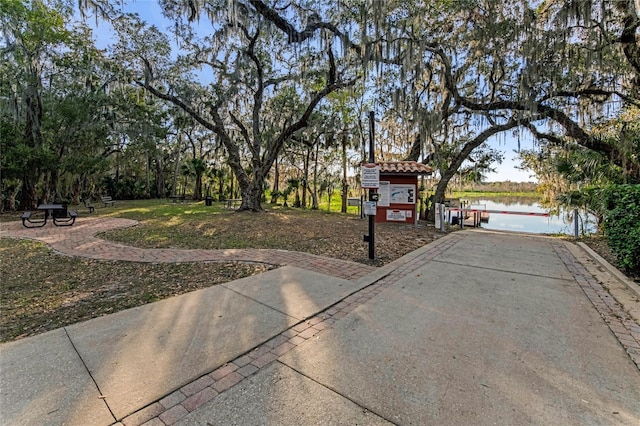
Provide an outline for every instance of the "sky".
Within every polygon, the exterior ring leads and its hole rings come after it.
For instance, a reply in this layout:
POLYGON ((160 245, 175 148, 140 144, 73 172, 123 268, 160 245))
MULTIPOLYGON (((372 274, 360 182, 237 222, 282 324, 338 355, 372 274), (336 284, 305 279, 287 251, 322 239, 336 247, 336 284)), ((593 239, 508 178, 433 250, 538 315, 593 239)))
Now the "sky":
MULTIPOLYGON (((516 168, 521 164, 517 154, 518 142, 510 134, 502 139, 495 137, 487 141, 493 148, 501 150, 504 154, 504 159, 502 164, 495 164, 496 173, 487 174, 486 182, 500 182, 504 181, 517 182, 538 182, 533 172, 520 170, 516 168)), ((520 144, 520 150, 530 150, 535 148, 533 142, 530 138, 522 138, 520 144)))
MULTIPOLYGON (((523 171, 516 168, 520 163, 516 151, 518 145, 517 141, 510 135, 504 135, 491 138, 488 142, 491 147, 500 150, 504 153, 504 159, 502 163, 493 165, 497 172, 486 175, 486 182, 498 182, 502 181, 519 182, 537 182, 536 178, 528 171, 523 171)), ((145 21, 150 24, 156 25, 161 31, 171 25, 162 14, 160 7, 155 0, 145 0, 125 1, 125 11, 138 14, 145 21)), ((114 37, 109 24, 105 23, 100 23, 96 27, 95 19, 91 17, 91 13, 88 10, 87 24, 94 30, 94 34, 97 47, 103 49, 115 41, 114 37)), ((533 142, 526 137, 525 140, 521 140, 521 149, 533 149, 533 142)))
POLYGON ((537 180, 530 171, 523 171, 515 168, 521 163, 517 157, 517 155, 511 150, 506 151, 505 159, 502 164, 496 166, 496 173, 487 174, 486 182, 501 182, 505 181, 516 182, 537 182, 537 180))

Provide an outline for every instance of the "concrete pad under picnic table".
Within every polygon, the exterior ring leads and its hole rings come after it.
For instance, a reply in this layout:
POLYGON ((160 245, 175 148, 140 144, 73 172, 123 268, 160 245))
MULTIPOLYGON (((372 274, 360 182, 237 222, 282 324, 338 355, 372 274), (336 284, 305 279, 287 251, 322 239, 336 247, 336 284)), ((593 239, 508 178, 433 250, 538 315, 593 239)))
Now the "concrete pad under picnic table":
POLYGON ((222 426, 267 425, 291 426, 308 425, 355 425, 380 426, 392 424, 329 389, 318 384, 282 364, 276 362, 257 373, 181 419, 176 425, 183 426, 218 425, 222 426))
POLYGON ((64 329, 59 329, 47 333, 0 345, 0 424, 5 425, 99 425, 109 425, 115 421, 80 358, 74 349, 64 329))
MULTIPOLYGON (((246 352, 296 323, 295 319, 219 285, 70 326, 67 330, 71 339, 105 397, 107 403, 118 420, 151 403, 246 352)), ((259 274, 252 279, 261 279, 259 274)))
POLYGON ((223 285, 226 287, 245 296, 257 301, 285 314, 301 320, 314 315, 368 284, 350 281, 291 266, 285 266, 260 274, 259 279, 255 277, 249 277, 233 281, 223 285))
POLYGON ((539 275, 523 274, 431 261, 352 312, 332 327, 282 356, 278 361, 388 420, 399 425, 434 424, 557 424, 568 425, 605 424, 640 425, 640 373, 574 280, 547 277, 542 269, 539 275))

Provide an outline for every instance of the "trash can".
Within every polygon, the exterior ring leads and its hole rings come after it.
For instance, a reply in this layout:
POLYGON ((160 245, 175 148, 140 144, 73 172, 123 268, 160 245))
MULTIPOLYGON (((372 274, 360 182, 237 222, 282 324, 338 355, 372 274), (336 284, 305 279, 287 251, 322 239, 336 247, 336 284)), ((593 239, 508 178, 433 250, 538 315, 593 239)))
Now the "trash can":
POLYGON ((208 206, 212 206, 212 197, 210 196, 206 196, 205 199, 205 205, 208 206))
POLYGON ((59 209, 56 209, 52 211, 52 215, 54 219, 59 218, 66 218, 68 215, 68 205, 67 203, 63 201, 64 202, 57 202, 54 204, 61 204, 63 208, 59 209))

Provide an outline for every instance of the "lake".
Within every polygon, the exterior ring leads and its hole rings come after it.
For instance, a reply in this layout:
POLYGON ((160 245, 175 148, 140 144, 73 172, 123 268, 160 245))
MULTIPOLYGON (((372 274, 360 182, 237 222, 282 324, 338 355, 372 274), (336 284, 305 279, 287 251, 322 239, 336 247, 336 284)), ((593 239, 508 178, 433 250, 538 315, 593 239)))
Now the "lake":
MULTIPOLYGON (((553 212, 541 206, 538 198, 522 197, 493 197, 469 198, 470 208, 515 212, 532 213, 550 213, 550 216, 532 216, 512 214, 490 213, 489 223, 482 223, 481 227, 485 229, 546 234, 574 234, 573 215, 573 209, 553 212)), ((597 229, 595 218, 584 211, 579 210, 579 233, 595 233, 597 229)))

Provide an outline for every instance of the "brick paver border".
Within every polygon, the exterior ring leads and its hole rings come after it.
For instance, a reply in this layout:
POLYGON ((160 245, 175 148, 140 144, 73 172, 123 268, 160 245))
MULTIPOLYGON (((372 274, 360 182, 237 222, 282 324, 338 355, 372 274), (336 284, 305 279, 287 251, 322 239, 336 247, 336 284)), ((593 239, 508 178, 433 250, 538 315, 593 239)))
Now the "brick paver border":
POLYGON ((578 259, 564 246, 556 243, 553 247, 555 251, 573 276, 575 280, 601 316, 609 328, 626 351, 636 365, 640 370, 640 325, 637 324, 608 291, 601 285, 578 259))

